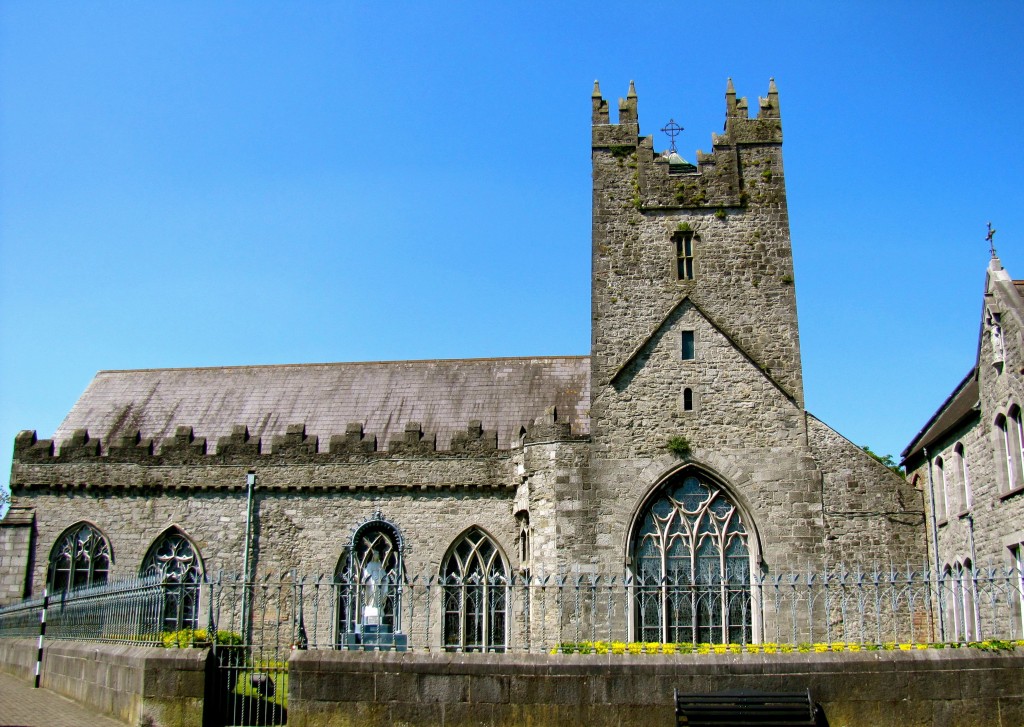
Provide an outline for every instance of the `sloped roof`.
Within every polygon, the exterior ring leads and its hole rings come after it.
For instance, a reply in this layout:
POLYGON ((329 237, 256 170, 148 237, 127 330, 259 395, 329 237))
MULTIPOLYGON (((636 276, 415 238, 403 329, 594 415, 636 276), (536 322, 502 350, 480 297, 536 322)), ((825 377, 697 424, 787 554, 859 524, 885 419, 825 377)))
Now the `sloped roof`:
POLYGON ((901 457, 904 462, 940 438, 968 417, 977 415, 979 404, 979 387, 975 367, 968 374, 903 451, 901 457))
POLYGON ((419 421, 426 436, 437 434, 437 449, 448 449, 453 433, 465 431, 470 420, 480 420, 484 430, 497 430, 499 447, 506 449, 519 434, 519 429, 541 416, 547 407, 556 406, 560 420, 571 422, 573 434, 589 432, 589 357, 553 357, 470 359, 100 371, 94 378, 53 436, 58 445, 78 429, 86 429, 105 446, 114 438, 134 429, 158 442, 173 435, 177 426, 191 426, 196 437, 206 437, 211 444, 241 423, 248 426, 251 437, 261 437, 266 448, 274 435, 284 435, 289 424, 305 424, 307 434, 320 436, 320 450, 325 450, 331 435, 344 433, 349 422, 361 422, 366 433, 377 437, 378 449, 386 449, 390 439, 401 438, 406 424, 419 421))

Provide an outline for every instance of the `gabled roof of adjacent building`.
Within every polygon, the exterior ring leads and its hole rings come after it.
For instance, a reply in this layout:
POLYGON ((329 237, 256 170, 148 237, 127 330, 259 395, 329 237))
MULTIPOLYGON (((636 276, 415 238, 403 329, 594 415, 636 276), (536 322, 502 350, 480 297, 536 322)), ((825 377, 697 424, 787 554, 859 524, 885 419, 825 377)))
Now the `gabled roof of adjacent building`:
POLYGON ((520 430, 556 406, 559 420, 570 422, 574 434, 589 433, 590 362, 587 356, 564 356, 283 365, 102 371, 97 374, 54 434, 56 444, 69 439, 75 430, 87 429, 91 438, 99 438, 104 446, 134 430, 159 442, 174 435, 177 426, 192 427, 195 435, 213 441, 230 434, 236 425, 247 425, 251 437, 261 437, 265 447, 292 424, 305 424, 307 434, 319 436, 323 449, 331 435, 345 433, 348 423, 361 422, 366 433, 377 437, 378 449, 386 449, 389 441, 401 437, 407 424, 420 423, 423 433, 437 437, 437 449, 447 449, 455 432, 464 432, 469 422, 478 419, 485 430, 497 430, 498 446, 507 449, 520 435, 520 430))
POLYGON ((969 419, 978 415, 980 405, 978 380, 976 367, 972 367, 970 371, 902 452, 901 457, 904 462, 939 440, 947 433, 969 419))
POLYGON ((983 305, 979 329, 975 364, 970 371, 911 441, 901 454, 904 463, 922 453, 924 449, 937 442, 972 417, 978 417, 980 412, 979 369, 985 326, 985 309, 990 298, 996 297, 1008 313, 1020 317, 1024 308, 1024 280, 1012 280, 1003 267, 999 258, 993 255, 986 270, 985 291, 986 301, 983 305))

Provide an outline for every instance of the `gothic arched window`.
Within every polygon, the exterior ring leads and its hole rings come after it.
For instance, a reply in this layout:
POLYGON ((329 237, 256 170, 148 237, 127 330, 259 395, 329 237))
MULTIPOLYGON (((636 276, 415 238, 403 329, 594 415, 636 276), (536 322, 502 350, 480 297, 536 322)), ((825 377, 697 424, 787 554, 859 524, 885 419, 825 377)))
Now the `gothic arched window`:
POLYGON ((186 628, 196 628, 198 624, 200 583, 203 577, 203 566, 197 550, 191 541, 177 528, 169 528, 150 547, 141 567, 141 576, 156 577, 164 586, 164 598, 162 619, 164 631, 174 631, 186 628))
POLYGON ((748 534, 737 507, 719 486, 704 478, 689 474, 668 483, 641 511, 632 541, 633 569, 633 623, 635 640, 651 642, 681 642, 746 643, 752 639, 751 580, 748 534))
POLYGON ((506 647, 506 623, 508 576, 504 561, 495 543, 479 528, 474 527, 462 535, 452 548, 442 567, 442 579, 444 594, 443 644, 445 649, 451 651, 504 651, 506 647))
POLYGON ((51 592, 56 593, 103 584, 108 580, 111 560, 109 541, 95 526, 82 521, 64 531, 55 543, 50 555, 47 581, 51 592))
POLYGON ((373 627, 379 633, 397 633, 400 629, 400 589, 402 570, 401 538, 396 527, 382 519, 375 519, 365 523, 357 529, 348 548, 342 554, 336 573, 336 584, 338 588, 338 630, 340 642, 347 643, 343 634, 363 634, 366 626, 373 627))

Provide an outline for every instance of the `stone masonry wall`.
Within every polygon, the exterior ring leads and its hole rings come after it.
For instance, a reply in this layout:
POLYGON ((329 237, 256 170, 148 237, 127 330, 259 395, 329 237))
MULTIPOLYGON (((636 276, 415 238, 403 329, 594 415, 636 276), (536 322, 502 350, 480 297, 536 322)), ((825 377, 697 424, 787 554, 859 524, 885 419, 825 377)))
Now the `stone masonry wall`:
POLYGON ((656 486, 685 467, 697 468, 724 486, 753 533, 750 544, 754 557, 779 570, 799 569, 819 564, 824 554, 819 474, 807 448, 792 262, 782 163, 778 98, 773 85, 756 118, 747 118, 745 102, 728 89, 726 134, 713 138, 713 153, 698 155, 698 167, 673 175, 665 159, 654 155, 652 138, 640 136, 634 92, 619 104, 618 124, 610 124, 604 101, 594 90, 593 175, 591 482, 595 500, 600 503, 597 556, 612 573, 627 556, 630 523, 656 486), (675 234, 692 234, 694 279, 678 279, 675 234), (684 436, 692 450, 685 462, 666 453, 665 444, 671 436, 684 436), (681 359, 681 331, 694 331, 695 359, 681 359), (684 389, 692 390, 693 409, 684 409, 684 389))
POLYGON ((816 418, 808 414, 808 431, 811 449, 822 473, 822 498, 824 511, 827 555, 830 562, 835 563, 904 567, 909 563, 915 570, 921 568, 926 554, 923 495, 904 479, 881 464, 816 418))
MULTIPOLYGON (((926 457, 922 451, 907 458, 908 477, 922 492, 928 515, 927 529, 928 549, 940 572, 969 561, 981 569, 995 568, 998 575, 1016 568, 1012 549, 1024 543, 1024 477, 1019 474, 1011 480, 1007 464, 1003 436, 994 423, 999 415, 1007 418, 1011 455, 1016 447, 1011 408, 1024 405, 1024 301, 997 259, 992 261, 988 270, 976 371, 979 395, 978 410, 928 444, 926 457), (938 540, 938 558, 934 557, 934 539, 938 540), (956 450, 959 445, 963 450, 963 463, 956 450), (1000 334, 992 335, 997 323, 1000 334)), ((946 638, 963 637, 964 628, 954 622, 952 605, 947 598, 946 638)), ((1021 599, 1012 593, 1010 600, 1020 625, 1021 599)), ((984 628, 986 610, 983 606, 978 614, 984 628)))
POLYGON ((99 527, 110 540, 113 556, 112 579, 136 575, 150 545, 166 528, 177 526, 191 538, 199 550, 207 572, 241 572, 246 509, 245 474, 251 468, 257 475, 254 511, 255 572, 262 574, 290 572, 334 574, 340 554, 356 526, 378 510, 400 528, 408 547, 404 562, 410 575, 436 573, 451 542, 471 525, 478 525, 496 540, 511 568, 517 568, 516 527, 512 512, 512 461, 506 456, 486 458, 437 458, 395 457, 331 464, 295 464, 267 465, 255 459, 250 465, 172 465, 152 466, 110 462, 103 458, 80 462, 44 464, 15 462, 12 488, 16 505, 32 507, 37 514, 38 548, 32 583, 34 592, 41 592, 50 549, 65 529, 84 519, 99 527))
POLYGON ((34 513, 29 509, 11 508, 0 523, 0 606, 17 602, 26 597, 29 591, 29 577, 32 565, 34 526, 34 513))
POLYGON ((930 652, 874 652, 855 656, 847 653, 675 657, 551 655, 362 654, 321 651, 294 652, 290 662, 289 727, 406 725, 510 727, 514 725, 610 727, 648 727, 675 724, 673 692, 706 693, 723 690, 799 692, 809 689, 829 725, 848 727, 905 727, 909 725, 1008 727, 1024 724, 1024 654, 987 654, 971 650, 930 652))
MULTIPOLYGON (((204 723, 205 692, 208 650, 148 648, 98 643, 50 641, 45 644, 41 675, 42 686, 98 711, 132 725, 142 724, 145 717, 161 727, 201 727, 204 723)), ((0 639, 0 669, 24 679, 33 679, 37 649, 36 641, 27 639, 0 639)))

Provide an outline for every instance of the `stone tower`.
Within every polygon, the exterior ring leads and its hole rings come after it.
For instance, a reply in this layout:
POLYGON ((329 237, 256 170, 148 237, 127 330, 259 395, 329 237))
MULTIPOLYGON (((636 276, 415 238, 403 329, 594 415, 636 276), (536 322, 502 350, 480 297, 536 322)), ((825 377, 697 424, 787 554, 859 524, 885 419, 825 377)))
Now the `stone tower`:
MULTIPOLYGON (((712 153, 698 153, 696 166, 674 153, 655 153, 652 137, 640 135, 637 97, 633 84, 619 106, 617 123, 610 123, 609 108, 596 82, 592 98, 593 201, 590 501, 582 509, 592 514, 593 537, 607 565, 629 562, 636 516, 658 491, 666 492, 690 472, 716 484, 737 506, 750 533, 751 560, 771 568, 820 567, 837 543, 860 529, 833 507, 832 461, 859 480, 867 476, 870 490, 900 487, 854 446, 805 413, 792 257, 782 156, 782 130, 778 93, 773 80, 754 118, 729 81, 727 89, 725 134, 713 136, 712 153)), ((891 553, 891 539, 876 546, 891 553)), ((889 512, 904 509, 892 499, 889 512)))

